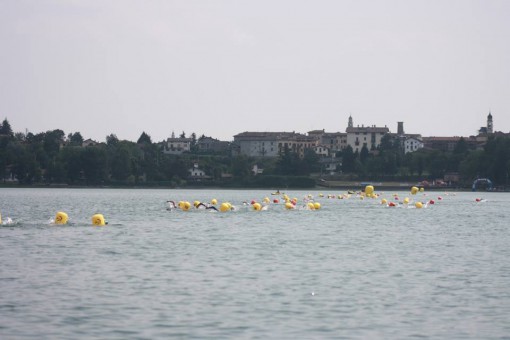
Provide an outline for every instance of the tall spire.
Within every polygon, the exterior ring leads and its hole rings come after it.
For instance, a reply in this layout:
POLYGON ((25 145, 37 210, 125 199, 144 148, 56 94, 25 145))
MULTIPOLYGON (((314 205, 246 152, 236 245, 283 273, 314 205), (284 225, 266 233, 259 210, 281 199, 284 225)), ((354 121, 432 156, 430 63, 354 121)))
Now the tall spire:
POLYGON ((493 133, 493 121, 491 112, 489 110, 489 115, 487 117, 487 133, 493 133))
POLYGON ((353 120, 351 115, 350 114, 348 121, 348 127, 351 128, 353 127, 353 120))

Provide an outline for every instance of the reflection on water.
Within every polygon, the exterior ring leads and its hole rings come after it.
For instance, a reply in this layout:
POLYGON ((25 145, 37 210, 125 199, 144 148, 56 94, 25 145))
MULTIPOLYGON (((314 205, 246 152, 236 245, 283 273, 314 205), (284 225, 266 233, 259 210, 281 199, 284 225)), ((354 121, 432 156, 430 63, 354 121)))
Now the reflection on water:
POLYGON ((460 193, 454 194, 427 192, 412 197, 408 192, 399 192, 399 201, 389 191, 378 199, 338 198, 339 192, 298 191, 288 192, 289 198, 298 198, 297 210, 286 210, 283 203, 270 203, 267 211, 255 211, 242 202, 262 201, 265 196, 274 199, 270 191, 194 190, 4 189, 0 189, 0 211, 4 220, 10 216, 15 224, 0 227, 0 337, 4 339, 36 338, 41 339, 128 339, 182 337, 239 338, 389 338, 429 337, 440 338, 501 338, 510 334, 508 319, 510 312, 510 243, 508 210, 510 195, 490 193, 460 193), (210 202, 214 197, 220 202, 231 202, 238 209, 224 213, 207 210, 167 210, 167 200, 210 202), (70 225, 52 226, 48 224, 58 210, 68 213, 70 225), (410 198, 410 208, 391 208, 380 204, 381 198, 400 203, 406 197, 410 198), (107 227, 91 227, 91 216, 102 213, 109 222, 107 227), (309 193, 321 204, 320 210, 301 209, 309 193), (427 202, 436 201, 421 209, 412 208, 415 201, 427 202))

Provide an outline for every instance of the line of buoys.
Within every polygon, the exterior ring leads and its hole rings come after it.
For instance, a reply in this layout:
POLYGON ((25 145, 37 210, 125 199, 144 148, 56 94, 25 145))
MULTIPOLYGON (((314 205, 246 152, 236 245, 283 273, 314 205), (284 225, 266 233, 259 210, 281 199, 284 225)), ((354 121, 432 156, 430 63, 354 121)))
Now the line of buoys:
MULTIPOLYGON (((64 225, 68 224, 69 218, 68 214, 62 211, 58 211, 53 222, 53 224, 58 225, 64 225)), ((107 222, 102 214, 94 214, 91 218, 92 225, 95 226, 104 226, 108 224, 108 222, 107 222)))

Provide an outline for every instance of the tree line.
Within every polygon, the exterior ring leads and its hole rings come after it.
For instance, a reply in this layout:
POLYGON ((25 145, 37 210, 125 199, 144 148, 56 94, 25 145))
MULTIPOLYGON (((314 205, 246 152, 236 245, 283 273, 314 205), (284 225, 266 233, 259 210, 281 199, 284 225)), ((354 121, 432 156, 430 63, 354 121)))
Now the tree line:
MULTIPOLYGON (((224 152, 200 152, 196 145, 204 135, 197 139, 195 132, 190 135, 192 141, 191 152, 180 155, 163 154, 164 142, 154 143, 149 135, 143 131, 136 142, 118 139, 115 134, 106 135, 105 142, 83 147, 84 139, 80 132, 66 134, 59 129, 38 133, 14 133, 6 118, 0 126, 0 177, 3 181, 14 180, 23 185, 44 184, 131 186, 171 186, 278 187, 313 187, 324 172, 322 159, 311 149, 306 149, 301 156, 285 147, 278 158, 256 158, 233 154, 228 150, 224 152), (195 163, 208 175, 200 181, 189 176, 189 171, 195 163), (261 174, 253 174, 252 169, 255 164, 265 171, 261 174)), ((448 172, 458 174, 459 181, 456 185, 468 187, 475 178, 489 178, 498 186, 508 186, 510 169, 510 138, 502 136, 491 136, 482 150, 472 150, 462 137, 452 152, 422 149, 415 152, 404 154, 400 141, 386 134, 377 149, 369 150, 364 146, 360 152, 354 152, 350 146, 336 154, 336 159, 342 160, 335 171, 337 178, 345 180, 384 181, 415 181, 443 179, 448 172)), ((186 137, 184 131, 180 137, 186 137)))

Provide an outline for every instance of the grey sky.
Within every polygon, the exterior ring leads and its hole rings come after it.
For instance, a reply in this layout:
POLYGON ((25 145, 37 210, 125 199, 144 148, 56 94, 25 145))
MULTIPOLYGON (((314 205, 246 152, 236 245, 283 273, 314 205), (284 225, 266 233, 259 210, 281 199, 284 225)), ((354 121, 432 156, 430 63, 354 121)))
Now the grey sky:
POLYGON ((305 133, 310 130, 345 131, 350 113, 356 124, 387 126, 395 133, 398 121, 404 121, 405 131, 430 136, 473 135, 485 122, 490 108, 494 117, 494 130, 510 132, 510 1, 429 0, 279 1, 142 1, 0 0, 0 119, 7 117, 15 131, 41 132, 58 128, 67 133, 79 131, 85 137, 102 141, 112 132, 122 139, 136 140, 144 130, 156 141, 167 139, 172 131, 203 134, 229 141, 234 134, 245 131, 293 131, 305 133))

